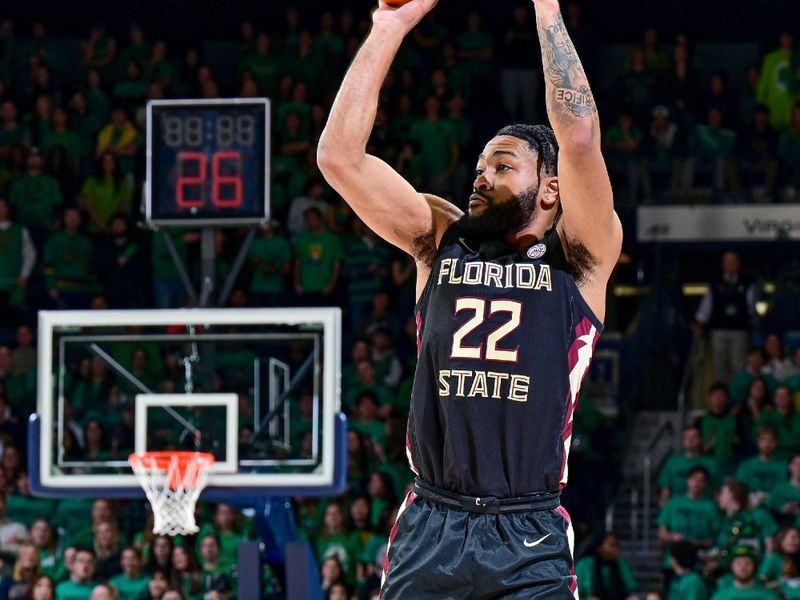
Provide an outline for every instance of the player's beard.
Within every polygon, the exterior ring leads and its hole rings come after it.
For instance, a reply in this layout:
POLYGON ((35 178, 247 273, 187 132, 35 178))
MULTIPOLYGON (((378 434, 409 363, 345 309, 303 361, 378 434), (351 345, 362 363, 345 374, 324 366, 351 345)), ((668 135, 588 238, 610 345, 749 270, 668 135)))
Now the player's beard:
POLYGON ((478 242, 500 239, 507 235, 516 233, 522 230, 532 222, 538 211, 537 195, 539 190, 538 186, 532 186, 510 200, 498 204, 487 200, 487 207, 481 214, 475 215, 465 214, 458 222, 460 232, 465 238, 478 242))

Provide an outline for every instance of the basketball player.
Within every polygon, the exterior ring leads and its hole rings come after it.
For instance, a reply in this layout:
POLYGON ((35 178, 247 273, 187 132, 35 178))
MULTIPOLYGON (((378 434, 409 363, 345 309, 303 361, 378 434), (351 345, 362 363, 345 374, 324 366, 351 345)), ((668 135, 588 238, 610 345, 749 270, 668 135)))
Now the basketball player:
POLYGON ((319 144, 318 159, 324 176, 374 231, 415 258, 417 267, 418 364, 414 380, 407 437, 409 458, 418 477, 398 514, 384 571, 381 599, 474 598, 564 599, 576 597, 569 516, 559 504, 559 491, 567 482, 567 456, 578 389, 602 329, 607 281, 619 255, 622 235, 601 150, 599 120, 587 79, 564 25, 557 0, 533 0, 546 80, 547 110, 553 130, 541 125, 511 125, 500 130, 479 155, 467 214, 441 198, 418 192, 384 162, 364 152, 375 117, 380 86, 403 39, 437 1, 413 0, 397 9, 380 2, 373 16, 373 27, 346 74, 319 144))

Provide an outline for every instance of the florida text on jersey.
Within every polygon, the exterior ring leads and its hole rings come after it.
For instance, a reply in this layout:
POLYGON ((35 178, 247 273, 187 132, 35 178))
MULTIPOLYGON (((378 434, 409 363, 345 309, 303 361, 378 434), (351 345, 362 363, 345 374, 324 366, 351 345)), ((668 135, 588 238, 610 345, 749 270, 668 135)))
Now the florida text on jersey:
POLYGON ((567 267, 557 234, 553 230, 543 242, 521 252, 497 251, 495 246, 475 247, 459 236, 455 225, 444 236, 430 276, 416 308, 418 335, 418 363, 413 385, 408 435, 408 450, 413 469, 427 482, 451 491, 474 496, 516 497, 559 490, 567 481, 567 458, 578 391, 603 326, 583 299, 567 267))

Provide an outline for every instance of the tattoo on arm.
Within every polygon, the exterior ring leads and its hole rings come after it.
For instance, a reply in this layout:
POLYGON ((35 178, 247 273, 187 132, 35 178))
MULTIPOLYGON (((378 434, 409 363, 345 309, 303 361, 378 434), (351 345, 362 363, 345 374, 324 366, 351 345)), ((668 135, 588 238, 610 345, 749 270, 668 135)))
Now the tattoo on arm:
POLYGON ((550 119, 565 125, 575 119, 596 118, 597 111, 587 78, 572 42, 568 34, 560 12, 556 12, 550 25, 543 25, 541 19, 537 19, 539 23, 539 33, 547 91, 546 102, 550 119))

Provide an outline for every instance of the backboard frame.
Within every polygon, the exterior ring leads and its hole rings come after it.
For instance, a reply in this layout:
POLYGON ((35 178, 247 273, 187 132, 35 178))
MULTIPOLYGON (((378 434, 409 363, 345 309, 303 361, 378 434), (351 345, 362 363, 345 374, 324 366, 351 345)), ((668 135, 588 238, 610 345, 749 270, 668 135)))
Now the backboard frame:
POLYGON ((39 316, 38 347, 39 351, 39 384, 37 388, 37 412, 29 419, 29 475, 31 491, 34 495, 49 497, 103 497, 136 498, 145 496, 134 475, 53 474, 53 436, 45 433, 54 431, 53 397, 54 379, 52 371, 54 327, 124 326, 274 324, 299 325, 314 323, 323 325, 322 366, 323 413, 320 444, 322 449, 319 473, 218 473, 211 476, 204 497, 215 499, 260 495, 300 495, 317 496, 338 494, 346 488, 347 420, 340 411, 341 335, 341 310, 337 308, 292 308, 274 309, 192 309, 81 311, 40 311, 39 316))

